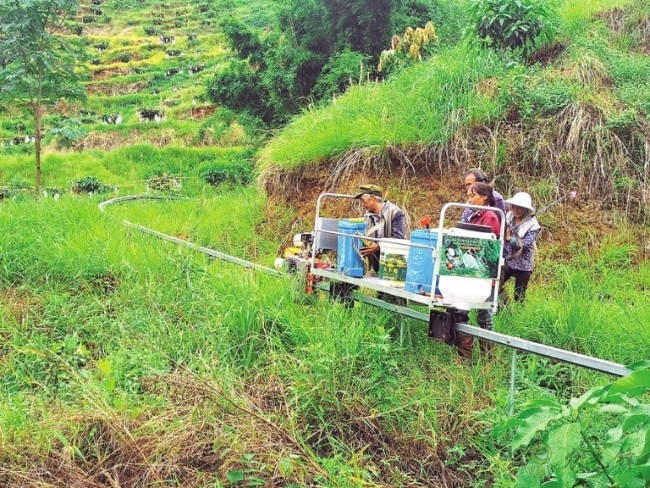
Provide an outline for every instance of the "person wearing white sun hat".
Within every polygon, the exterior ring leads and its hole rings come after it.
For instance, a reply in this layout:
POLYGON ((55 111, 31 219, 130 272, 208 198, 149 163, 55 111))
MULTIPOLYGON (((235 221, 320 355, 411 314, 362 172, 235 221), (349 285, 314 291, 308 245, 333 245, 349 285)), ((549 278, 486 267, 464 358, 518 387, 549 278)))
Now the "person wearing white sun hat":
POLYGON ((519 192, 503 203, 510 209, 506 215, 506 232, 505 236, 506 258, 506 268, 503 279, 504 284, 511 278, 515 278, 515 301, 524 301, 527 288, 534 266, 534 245, 541 228, 536 216, 531 196, 525 192, 519 192))

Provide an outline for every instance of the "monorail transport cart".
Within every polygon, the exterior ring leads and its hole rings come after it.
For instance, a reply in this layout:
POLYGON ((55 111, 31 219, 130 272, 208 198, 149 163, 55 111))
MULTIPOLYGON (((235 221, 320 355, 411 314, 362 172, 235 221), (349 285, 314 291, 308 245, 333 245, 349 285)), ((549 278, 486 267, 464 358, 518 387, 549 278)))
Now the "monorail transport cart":
POLYGON ((499 208, 479 207, 466 204, 448 203, 441 209, 438 229, 416 229, 408 239, 371 238, 365 235, 364 219, 333 219, 320 216, 324 199, 353 199, 353 195, 324 193, 318 196, 314 229, 309 240, 311 255, 308 259, 308 286, 318 280, 329 282, 330 295, 346 300, 354 290, 361 288, 377 291, 377 300, 387 303, 426 306, 429 311, 429 336, 452 344, 454 338, 454 323, 466 321, 470 309, 490 309, 497 312, 499 286, 503 264, 503 239, 505 228, 505 216, 499 208), (500 236, 496 236, 487 227, 461 223, 445 227, 447 213, 450 208, 490 209, 501 216, 500 236), (370 241, 379 242, 381 252, 379 273, 375 276, 368 268, 360 252, 361 248, 370 241), (323 254, 336 252, 336 262, 319 259, 323 254))

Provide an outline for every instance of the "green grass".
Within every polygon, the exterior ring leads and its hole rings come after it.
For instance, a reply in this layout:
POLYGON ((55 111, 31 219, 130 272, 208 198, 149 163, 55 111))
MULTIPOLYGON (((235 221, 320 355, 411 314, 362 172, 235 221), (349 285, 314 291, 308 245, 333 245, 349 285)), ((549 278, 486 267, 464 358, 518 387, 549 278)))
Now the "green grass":
MULTIPOLYGON (((507 460, 506 447, 488 436, 492 425, 507 414, 509 353, 499 347, 493 360, 476 357, 474 363, 458 365, 454 350, 426 338, 426 325, 361 305, 350 309, 323 299, 305 299, 296 280, 271 277, 208 258, 127 229, 119 223, 122 218, 169 233, 186 234, 192 241, 268 265, 273 257, 279 236, 264 223, 264 197, 254 189, 212 189, 196 186, 189 192, 199 198, 177 201, 133 202, 97 211, 98 199, 64 196, 60 200, 20 198, 0 204, 0 352, 0 438, 1 480, 8 485, 19 470, 35 484, 48 471, 66 484, 87 482, 96 466, 116 476, 140 476, 145 484, 225 484, 230 471, 242 468, 248 477, 270 482, 346 486, 430 484, 440 472, 466 486, 511 486, 516 463, 507 460), (179 454, 177 447, 201 462, 193 464, 179 454), (163 471, 148 469, 164 457, 163 471), (402 344, 399 327, 406 328, 402 344)), ((570 262, 552 261, 552 249, 546 249, 524 306, 513 305, 496 316, 496 330, 620 362, 644 359, 648 350, 648 265, 637 265, 637 250, 623 238, 584 251, 578 244, 570 262)), ((548 396, 570 397, 608 379, 600 375, 528 355, 519 356, 517 401, 548 396)), ((138 151, 123 154, 133 166, 138 151)), ((156 153, 143 151, 142 161, 153 159, 156 153)))
MULTIPOLYGON (((240 147, 231 148, 199 147, 192 148, 171 146, 163 148, 158 148, 150 145, 140 144, 109 151, 96 150, 81 152, 58 152, 45 155, 42 164, 45 187, 53 187, 68 188, 71 181, 87 176, 94 176, 104 183, 124 189, 127 193, 134 190, 141 191, 146 185, 144 180, 152 176, 166 172, 177 177, 199 178, 202 170, 212 162, 233 163, 248 159, 246 150, 240 147)), ((33 154, 0 156, 0 182, 6 185, 17 179, 28 183, 33 180, 33 154)))
POLYGON ((372 83, 352 88, 334 103, 307 112, 286 127, 262 150, 260 157, 262 169, 276 165, 287 169, 306 164, 311 164, 340 154, 353 147, 371 147, 381 151, 389 146, 442 144, 447 141, 456 130, 467 125, 484 124, 500 117, 505 107, 502 102, 477 92, 476 87, 479 80, 504 72, 503 64, 494 56, 486 52, 480 54, 462 45, 442 52, 431 60, 407 69, 381 84, 372 83))

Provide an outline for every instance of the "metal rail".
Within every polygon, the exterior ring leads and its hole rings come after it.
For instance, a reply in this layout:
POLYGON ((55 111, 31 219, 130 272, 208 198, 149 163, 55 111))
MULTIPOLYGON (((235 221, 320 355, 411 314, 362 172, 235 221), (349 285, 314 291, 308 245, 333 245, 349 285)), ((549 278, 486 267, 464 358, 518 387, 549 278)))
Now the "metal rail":
MULTIPOLYGON (((633 372, 620 364, 569 351, 484 329, 478 328, 466 323, 456 323, 455 328, 459 332, 505 346, 513 349, 513 365, 511 381, 511 398, 514 393, 514 374, 516 366, 516 351, 523 351, 558 360, 581 367, 617 376, 624 376, 633 372)), ((288 274, 205 247, 195 244, 183 239, 156 231, 128 221, 121 221, 127 226, 149 235, 192 249, 205 254, 246 268, 264 272, 277 277, 291 276, 288 274)), ((354 300, 398 313, 404 316, 429 323, 429 313, 415 310, 411 308, 391 303, 353 291, 349 296, 354 300)), ((393 287, 345 276, 334 272, 319 270, 321 276, 351 284, 357 284, 361 282, 363 286, 411 300, 418 296, 393 287)), ((128 201, 143 199, 153 199, 162 200, 179 198, 144 194, 119 197, 103 202, 98 206, 103 212, 107 206, 128 201)), ((316 283, 314 287, 329 292, 329 283, 316 283)), ((424 296, 421 305, 428 305, 429 299, 424 296)))
MULTIPOLYGON (((554 359, 578 366, 597 371, 618 376, 625 376, 633 371, 620 364, 570 351, 565 350, 492 331, 479 328, 467 323, 455 323, 456 331, 517 350, 528 352, 554 359)), ((394 304, 356 292, 351 292, 350 297, 355 300, 395 312, 408 317, 428 323, 430 313, 417 311, 410 308, 394 304)), ((319 283, 317 287, 322 290, 329 291, 329 284, 319 283)))
MULTIPOLYGON (((276 276, 283 276, 283 273, 271 268, 248 261, 202 246, 200 246, 189 241, 153 230, 143 226, 124 220, 122 223, 141 232, 194 250, 210 256, 214 258, 220 259, 246 268, 264 272, 276 276)), ((153 199, 157 200, 178 199, 178 197, 167 197, 163 196, 142 194, 143 195, 137 195, 118 197, 101 203, 98 208, 102 211, 105 211, 105 207, 115 204, 142 199, 153 199)))

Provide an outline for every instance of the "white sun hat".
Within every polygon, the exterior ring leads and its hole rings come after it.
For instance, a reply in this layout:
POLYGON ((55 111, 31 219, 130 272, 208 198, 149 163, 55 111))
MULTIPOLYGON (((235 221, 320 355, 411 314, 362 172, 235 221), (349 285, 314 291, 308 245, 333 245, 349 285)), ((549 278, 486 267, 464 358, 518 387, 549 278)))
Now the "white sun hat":
POLYGON ((536 212, 532 204, 532 198, 528 193, 524 192, 517 192, 513 197, 503 202, 507 205, 512 205, 523 208, 527 209, 532 213, 536 212))

